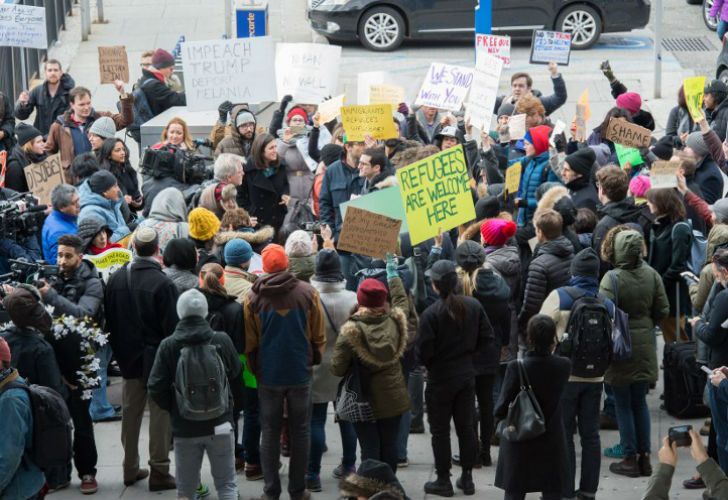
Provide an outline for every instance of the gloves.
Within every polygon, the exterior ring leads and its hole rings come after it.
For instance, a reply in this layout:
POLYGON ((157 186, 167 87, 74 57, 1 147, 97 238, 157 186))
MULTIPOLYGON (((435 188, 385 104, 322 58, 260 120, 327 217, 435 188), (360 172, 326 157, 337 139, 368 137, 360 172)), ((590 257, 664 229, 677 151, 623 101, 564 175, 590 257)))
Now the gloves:
POLYGON ((516 198, 514 201, 514 207, 516 208, 520 208, 525 206, 524 200, 520 198, 516 198))
POLYGON ((394 256, 389 252, 386 257, 386 270, 387 280, 400 277, 397 271, 397 264, 395 260, 394 261, 394 256))
POLYGON ((611 84, 615 79, 612 69, 608 60, 601 62, 600 69, 611 84))
POLYGON ((406 117, 407 116, 408 116, 410 111, 406 103, 402 102, 404 103, 400 103, 397 109, 397 111, 406 117))
POLYGON ((229 101, 225 101, 219 105, 218 109, 220 122, 224 124, 227 122, 227 116, 233 108, 233 103, 229 101))
POLYGON ((288 105, 292 100, 293 99, 291 95, 285 95, 283 98, 279 107, 279 111, 284 114, 288 105))

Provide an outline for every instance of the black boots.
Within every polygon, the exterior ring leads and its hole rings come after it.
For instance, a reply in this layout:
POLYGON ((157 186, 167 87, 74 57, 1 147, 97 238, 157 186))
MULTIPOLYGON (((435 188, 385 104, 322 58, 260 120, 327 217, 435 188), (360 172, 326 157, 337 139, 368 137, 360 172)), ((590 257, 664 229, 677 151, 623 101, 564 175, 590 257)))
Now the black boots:
MULTIPOLYGON (((424 487, 425 492, 428 494, 444 497, 450 497, 454 496, 452 484, 449 477, 449 473, 445 475, 440 475, 439 472, 435 481, 427 482, 424 487)), ((472 485, 472 478, 471 483, 472 485)))
MULTIPOLYGON (((609 469, 612 473, 629 477, 634 478, 640 477, 640 470, 637 459, 638 456, 632 455, 624 458, 622 461, 610 464, 609 469)), ((649 456, 647 460, 649 464, 649 456)))
POLYGON ((468 469, 463 469, 460 478, 456 482, 456 486, 463 491, 464 495, 474 495, 475 491, 474 483, 472 477, 472 470, 468 469))
POLYGON ((638 467, 640 475, 644 477, 650 477, 652 474, 652 467, 650 461, 650 454, 640 454, 638 457, 638 467))

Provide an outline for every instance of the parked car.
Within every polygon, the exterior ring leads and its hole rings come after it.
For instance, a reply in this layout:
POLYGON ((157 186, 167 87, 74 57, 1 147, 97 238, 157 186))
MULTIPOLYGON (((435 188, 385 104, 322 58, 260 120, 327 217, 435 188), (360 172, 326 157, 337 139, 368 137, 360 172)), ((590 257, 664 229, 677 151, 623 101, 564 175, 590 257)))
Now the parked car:
MULTIPOLYGON (((404 39, 425 39, 472 40, 474 35, 474 10, 479 0, 308 0, 308 16, 311 28, 333 42, 359 40, 364 47, 377 51, 388 51, 397 48, 404 39)), ((530 38, 534 30, 543 29, 572 33, 572 49, 587 49, 596 43, 602 33, 633 30, 646 26, 650 13, 650 0, 492 0, 492 34, 530 38)))
POLYGON ((726 41, 728 37, 724 37, 722 44, 722 49, 718 56, 716 74, 716 78, 728 84, 728 45, 726 41))
POLYGON ((715 16, 711 17, 709 14, 715 0, 702 0, 702 9, 703 19, 706 25, 710 30, 715 31, 717 30, 717 25, 719 20, 719 16, 715 16))

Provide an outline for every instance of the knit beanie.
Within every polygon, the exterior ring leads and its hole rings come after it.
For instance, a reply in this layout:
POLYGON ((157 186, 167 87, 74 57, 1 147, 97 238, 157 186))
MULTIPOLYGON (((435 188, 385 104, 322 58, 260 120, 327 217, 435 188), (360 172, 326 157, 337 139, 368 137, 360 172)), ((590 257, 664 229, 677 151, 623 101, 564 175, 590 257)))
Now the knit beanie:
POLYGON ((247 111, 242 111, 237 114, 235 121, 235 127, 239 127, 244 124, 249 123, 255 123, 255 117, 251 112, 247 111))
POLYGON ((379 280, 372 278, 366 278, 359 286, 357 293, 357 301, 360 306, 371 308, 379 308, 383 307, 387 299, 388 291, 385 285, 379 280))
POLYGON ((189 234, 191 238, 202 241, 207 241, 213 238, 220 228, 220 221, 214 213, 207 209, 202 207, 199 207, 192 210, 188 216, 189 230, 189 234))
POLYGON ((11 353, 10 348, 7 342, 4 337, 0 337, 0 362, 9 363, 11 362, 11 353))
POLYGON ((497 196, 488 195, 481 198, 476 202, 475 207, 476 220, 482 220, 497 217, 500 210, 500 203, 497 196))
POLYGON ((320 151, 320 158, 324 165, 328 167, 335 162, 341 159, 343 153, 343 149, 340 145, 336 144, 326 144, 320 151))
POLYGON ((266 273, 275 273, 284 271, 288 268, 289 260, 283 247, 277 244, 268 244, 261 253, 263 270, 266 273))
POLYGON ((100 170, 95 172, 89 177, 88 182, 89 187, 92 192, 98 194, 103 194, 114 186, 118 184, 116 177, 108 170, 100 170))
POLYGON ((176 308, 179 319, 183 319, 189 317, 197 317, 206 318, 208 314, 208 305, 206 297, 198 290, 194 288, 192 288, 181 294, 178 298, 176 308))
POLYGON ((471 240, 467 240, 457 246, 455 253, 455 260, 459 266, 465 269, 470 269, 482 266, 486 257, 484 248, 479 244, 471 240))
POLYGON ((155 51, 152 57, 152 66, 157 69, 162 69, 174 66, 174 58, 171 53, 163 49, 159 48, 155 50, 155 51))
POLYGON ((293 116, 299 116, 306 122, 308 121, 308 117, 306 112, 303 108, 297 107, 293 107, 289 112, 286 117, 286 123, 289 123, 293 116))
POLYGON ((617 107, 626 111, 633 115, 637 114, 641 108, 642 100, 640 95, 634 92, 625 92, 617 97, 616 102, 617 107))
POLYGON ((715 215, 716 219, 716 224, 724 224, 728 223, 728 198, 723 198, 716 201, 711 207, 711 209, 715 215))
POLYGON ((515 110, 515 105, 508 100, 504 99, 504 100, 497 112, 497 116, 510 116, 514 114, 515 110))
POLYGON ((3 299, 3 306, 7 312, 10 319, 18 328, 35 328, 43 333, 49 333, 51 329, 52 319, 50 315, 45 309, 41 301, 41 297, 39 291, 31 285, 21 284, 3 299))
POLYGON ((705 88, 704 93, 713 95, 718 102, 722 102, 728 94, 728 87, 725 83, 720 80, 715 79, 711 81, 705 88))
POLYGON ((190 239, 184 238, 174 238, 168 241, 164 249, 163 256, 163 263, 165 267, 175 266, 183 270, 194 270, 197 264, 197 253, 195 245, 190 239))
POLYGON ((24 123, 19 123, 15 128, 15 133, 19 145, 23 146, 30 141, 38 137, 43 135, 39 130, 32 126, 24 123))
POLYGON ((672 158, 674 149, 672 136, 665 136, 656 142, 651 148, 652 153, 660 159, 665 161, 669 161, 672 158))
POLYGON ((483 245, 496 246, 503 246, 516 232, 517 226, 513 221, 509 221, 502 219, 488 219, 481 224, 481 238, 483 245))
POLYGON ((250 244, 246 241, 242 239, 233 239, 226 244, 224 248, 224 255, 225 263, 237 267, 250 261, 253 255, 253 250, 250 244))
POLYGON ((341 270, 341 263, 338 255, 335 250, 326 248, 319 251, 315 260, 315 265, 314 280, 322 282, 339 282, 345 279, 341 270))
POLYGON ((304 257, 312 255, 313 251, 311 237, 306 231, 298 229, 292 232, 288 237, 285 243, 285 253, 290 257, 304 257))
POLYGON ((540 155, 548 150, 549 142, 548 142, 551 129, 548 125, 539 125, 528 130, 524 136, 524 140, 530 143, 534 148, 536 152, 536 155, 540 155))
POLYGON ((699 131, 696 131, 689 134, 686 140, 685 145, 691 148, 699 158, 703 158, 709 154, 709 150, 703 138, 703 134, 699 131))
POLYGON ((580 149, 573 153, 565 157, 564 163, 568 163, 570 169, 584 177, 589 177, 593 168, 596 158, 595 152, 590 148, 586 147, 587 148, 580 149))
POLYGON ((575 255, 571 263, 570 270, 571 276, 590 277, 598 279, 600 268, 600 260, 595 250, 591 247, 587 247, 575 255))
POLYGON ((645 194, 651 187, 651 180, 649 176, 645 175, 637 175, 630 180, 629 186, 629 190, 632 194, 634 196, 638 198, 643 198, 645 194))
POLYGON ((112 118, 106 116, 102 116, 95 120, 87 132, 92 133, 104 139, 106 139, 115 137, 116 131, 116 126, 112 118))

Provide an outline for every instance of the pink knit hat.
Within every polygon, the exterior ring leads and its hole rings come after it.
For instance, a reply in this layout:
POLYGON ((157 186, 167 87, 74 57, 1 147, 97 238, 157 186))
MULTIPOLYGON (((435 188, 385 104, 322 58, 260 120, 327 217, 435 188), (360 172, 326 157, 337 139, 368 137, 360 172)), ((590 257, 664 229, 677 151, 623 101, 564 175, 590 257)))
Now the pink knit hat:
POLYGON ((516 232, 516 223, 502 219, 495 218, 493 219, 488 219, 483 222, 480 229, 482 245, 500 246, 504 245, 516 232))
POLYGON ((616 104, 618 108, 628 111, 631 115, 635 115, 640 111, 642 102, 641 97, 639 94, 632 92, 627 92, 618 96, 616 100, 616 104))
POLYGON ((629 184, 629 191, 636 197, 640 198, 644 197, 645 193, 651 188, 651 181, 649 176, 643 175, 640 175, 633 177, 629 184))

